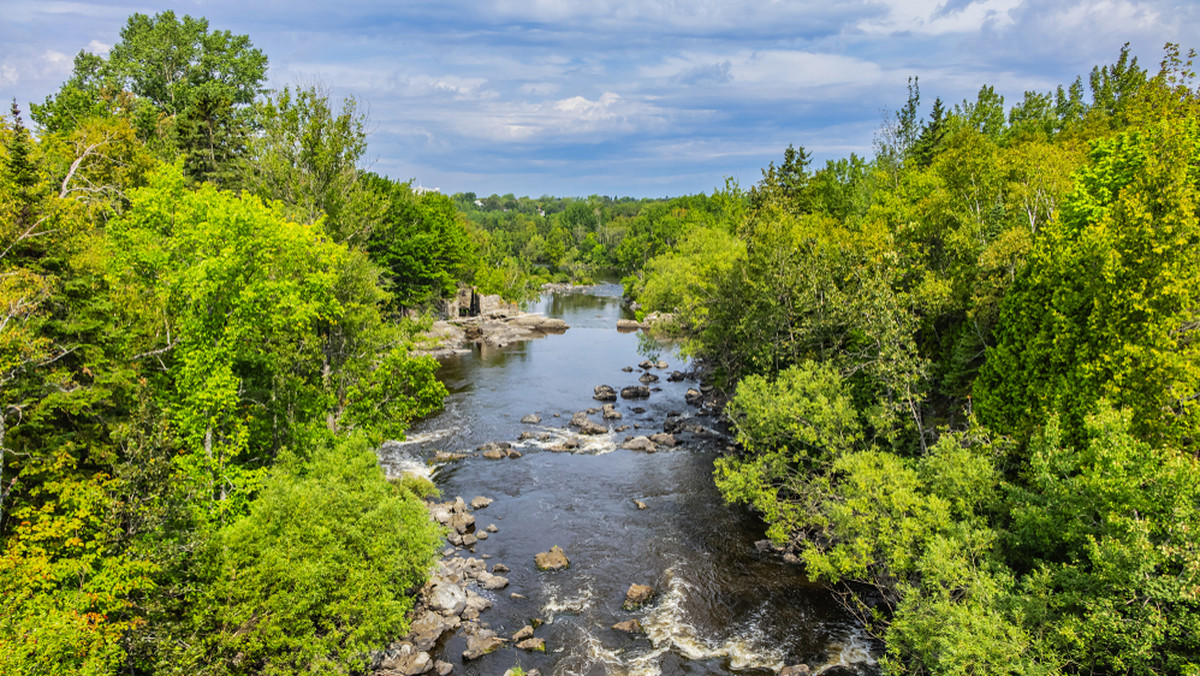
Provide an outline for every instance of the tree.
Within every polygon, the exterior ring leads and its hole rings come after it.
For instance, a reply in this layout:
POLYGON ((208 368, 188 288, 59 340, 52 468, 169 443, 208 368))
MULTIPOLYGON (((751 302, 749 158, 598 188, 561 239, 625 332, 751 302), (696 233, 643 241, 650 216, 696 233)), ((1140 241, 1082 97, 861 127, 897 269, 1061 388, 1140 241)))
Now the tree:
POLYGON ((347 251, 324 238, 319 229, 286 221, 277 206, 268 207, 252 196, 237 197, 208 186, 189 192, 177 167, 158 170, 148 187, 135 191, 129 212, 110 226, 112 273, 127 288, 133 305, 149 304, 153 315, 145 329, 152 341, 147 350, 170 357, 169 409, 187 453, 178 459, 212 502, 204 508, 231 509, 228 497, 245 496, 254 483, 254 468, 295 437, 298 429, 314 418, 320 420, 328 404, 321 381, 318 324, 325 319, 336 319, 344 311, 334 297, 334 280, 347 251))
POLYGON ((178 628, 186 632, 163 648, 163 664, 213 665, 222 673, 292 674, 297 673, 348 674, 366 668, 370 652, 408 630, 408 612, 432 562, 441 535, 419 499, 386 482, 371 446, 360 436, 325 442, 311 449, 307 457, 288 455, 265 477, 261 492, 247 515, 222 528, 203 553, 205 585, 193 590, 189 599, 190 622, 178 628))
POLYGON ((277 91, 259 105, 256 112, 261 132, 253 142, 246 172, 246 185, 263 199, 282 200, 293 219, 309 224, 325 219, 324 228, 337 241, 356 247, 364 246, 386 210, 386 196, 373 189, 359 164, 366 149, 365 118, 352 97, 342 101, 340 110, 334 110, 328 91, 318 86, 277 91))
POLYGON ((371 176, 370 187, 386 206, 382 220, 365 244, 373 261, 384 269, 384 283, 393 296, 393 303, 401 309, 418 307, 435 299, 448 297, 454 293, 460 281, 468 281, 476 266, 477 250, 466 222, 455 209, 452 200, 439 193, 414 194, 407 184, 396 183, 384 178, 371 176))
POLYGON ((1025 436, 1053 411, 1060 415, 1069 440, 1101 397, 1133 412, 1134 430, 1148 439, 1194 443, 1200 419, 1200 360, 1195 339, 1200 302, 1200 190, 1193 178, 1200 163, 1200 130, 1194 120, 1166 120, 1141 129, 1128 131, 1096 146, 1087 167, 1078 174, 1077 188, 1063 207, 1063 215, 1035 246, 1028 266, 1002 307, 996 343, 974 389, 984 419, 1006 431, 1025 436))
POLYGON ((228 183, 233 177, 233 160, 242 154, 247 136, 247 108, 261 92, 267 68, 267 57, 252 45, 248 36, 210 30, 207 19, 184 16, 181 20, 170 10, 152 16, 132 14, 107 59, 82 52, 76 57, 73 76, 54 97, 35 109, 35 117, 47 130, 61 132, 75 127, 90 117, 120 114, 131 116, 143 139, 164 143, 163 156, 183 154, 190 178, 228 183), (120 102, 121 91, 132 92, 137 100, 120 102))

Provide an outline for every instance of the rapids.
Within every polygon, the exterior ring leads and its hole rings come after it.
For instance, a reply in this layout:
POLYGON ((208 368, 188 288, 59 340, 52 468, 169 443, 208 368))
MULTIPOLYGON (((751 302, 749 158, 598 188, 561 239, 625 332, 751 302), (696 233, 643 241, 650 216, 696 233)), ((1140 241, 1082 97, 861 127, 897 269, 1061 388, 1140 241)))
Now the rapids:
POLYGON ((546 295, 529 309, 566 320, 571 327, 566 333, 448 359, 438 373, 451 392, 443 411, 417 424, 403 443, 390 446, 380 462, 391 471, 424 463, 439 450, 473 449, 486 442, 507 441, 524 457, 492 461, 477 456, 433 467, 432 477, 446 499, 484 495, 496 501, 475 513, 478 529, 494 523, 500 531, 475 545, 473 555, 510 567, 508 589, 483 593, 496 602, 480 619, 507 637, 532 620, 545 622, 535 633, 546 640, 546 654, 504 648, 473 662, 462 662, 463 640, 457 636, 444 641, 438 658, 455 664, 454 674, 497 675, 516 665, 550 674, 771 674, 788 664, 808 664, 816 674, 875 674, 877 646, 828 591, 807 581, 801 569, 757 552, 753 542, 764 538, 763 524, 745 509, 724 504, 711 479, 713 459, 728 442, 717 421, 684 404, 684 393, 694 382, 667 383, 666 375, 689 367, 672 346, 655 344, 638 334, 616 332, 616 321, 625 315, 618 285, 603 285, 585 292, 546 295), (591 396, 596 385, 638 385, 638 363, 647 358, 669 362, 649 399, 616 401, 623 418, 607 424, 637 426, 625 432, 579 438, 581 448, 571 453, 551 452, 547 447, 576 436, 566 426, 574 412, 601 406, 591 396), (687 443, 651 454, 618 449, 625 436, 657 433, 672 410, 715 434, 681 435, 687 443), (535 553, 560 545, 572 560, 569 570, 540 573, 533 564, 535 553), (650 604, 632 613, 621 609, 630 583, 653 585, 657 594, 650 604), (612 624, 638 618, 646 635, 629 635, 612 629, 612 624), (520 419, 531 412, 543 418, 539 425, 521 424, 520 419), (518 441, 525 430, 547 439, 518 441), (648 506, 638 510, 635 498, 648 506))

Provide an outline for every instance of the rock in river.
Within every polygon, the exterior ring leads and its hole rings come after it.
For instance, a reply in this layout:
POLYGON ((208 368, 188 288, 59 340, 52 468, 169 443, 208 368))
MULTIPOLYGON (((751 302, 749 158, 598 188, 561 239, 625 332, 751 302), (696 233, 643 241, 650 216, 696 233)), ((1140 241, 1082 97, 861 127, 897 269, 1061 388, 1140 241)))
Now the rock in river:
POLYGON ((578 428, 582 434, 591 435, 598 435, 605 434, 609 431, 607 427, 594 422, 589 419, 586 412, 580 411, 573 415, 570 424, 578 428))
POLYGON ((637 436, 622 443, 621 448, 625 450, 639 451, 652 453, 658 450, 657 445, 645 436, 637 436))
POLYGON ((569 568, 570 562, 565 553, 561 548, 556 545, 547 552, 538 553, 535 557, 535 564, 539 570, 548 571, 557 571, 569 568))
POLYGON ((620 392, 620 396, 627 399, 644 398, 648 398, 650 395, 650 391, 648 386, 642 385, 640 386, 630 386, 623 388, 620 392))
POLYGON ((599 401, 615 401, 617 398, 617 393, 614 388, 608 385, 600 385, 594 388, 594 393, 593 398, 599 401))
POLYGON ((632 634, 640 634, 645 632, 637 619, 632 619, 612 625, 612 629, 632 634))
POLYGON ((626 596, 623 606, 624 611, 634 610, 643 605, 650 600, 654 593, 653 587, 633 583, 628 590, 626 596))

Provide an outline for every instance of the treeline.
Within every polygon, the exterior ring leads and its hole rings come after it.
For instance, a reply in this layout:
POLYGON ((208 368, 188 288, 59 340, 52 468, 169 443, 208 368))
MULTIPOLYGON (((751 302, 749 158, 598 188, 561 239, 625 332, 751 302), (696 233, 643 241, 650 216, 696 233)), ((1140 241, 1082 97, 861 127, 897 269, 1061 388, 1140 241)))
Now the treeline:
POLYGON ((614 198, 594 195, 588 198, 526 197, 516 198, 512 194, 479 198, 473 193, 457 193, 451 197, 461 213, 487 235, 482 239, 489 261, 504 261, 507 268, 524 270, 535 282, 565 282, 590 283, 605 276, 626 277, 640 272, 648 260, 677 246, 686 232, 715 223, 724 217, 722 203, 704 195, 657 199, 614 198))
POLYGON ((1200 272, 1200 102, 1189 56, 1169 44, 1160 71, 1147 72, 1123 49, 1117 61, 1051 93, 1028 92, 1011 107, 989 86, 952 108, 938 100, 923 114, 918 83, 912 80, 908 102, 880 133, 874 157, 832 161, 813 171, 804 148, 792 148, 746 193, 733 185, 713 196, 737 207, 709 227, 690 229, 672 250, 651 260, 635 289, 647 309, 673 312, 689 350, 706 358, 731 396, 727 409, 740 447, 716 463, 716 481, 727 501, 749 504, 764 516, 774 542, 801 557, 811 577, 846 591, 847 602, 885 642, 887 673, 1185 674, 1200 670, 1200 272))
POLYGON ((262 91, 267 59, 246 37, 210 29, 206 21, 167 13, 132 16, 107 58, 80 53, 71 79, 31 112, 33 130, 16 104, 0 124, 0 541, 0 673, 149 674, 346 673, 364 668, 371 652, 404 632, 414 593, 423 583, 440 537, 418 498, 421 486, 388 483, 377 465, 373 447, 440 406, 446 390, 434 377, 435 361, 410 354, 415 324, 402 319, 488 267, 473 244, 473 230, 444 195, 414 195, 408 185, 366 173, 358 166, 366 145, 362 120, 352 99, 336 104, 319 87, 262 91))

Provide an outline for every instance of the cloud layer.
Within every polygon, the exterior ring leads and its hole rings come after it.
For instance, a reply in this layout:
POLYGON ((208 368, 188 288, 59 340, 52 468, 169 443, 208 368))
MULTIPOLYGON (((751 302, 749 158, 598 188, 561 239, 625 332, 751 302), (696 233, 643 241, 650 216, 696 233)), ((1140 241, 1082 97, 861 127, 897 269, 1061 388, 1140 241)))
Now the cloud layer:
MULTIPOLYGON (((657 196, 710 191, 730 175, 747 186, 789 143, 806 146, 819 160, 869 152, 884 111, 903 105, 908 76, 919 76, 924 100, 961 101, 988 83, 1013 102, 1026 90, 1047 91, 1115 58, 1126 41, 1147 68, 1158 64, 1164 42, 1186 42, 1200 35, 1200 7, 1189 0, 866 0, 840 2, 797 0, 526 0, 411 2, 364 0, 348 5, 306 0, 235 2, 228 0, 186 0, 173 4, 177 13, 208 17, 211 27, 247 34, 271 59, 271 86, 324 83, 338 96, 354 96, 370 114, 372 168, 400 180, 414 179, 449 192, 657 196)), ((134 12, 153 14, 166 8, 155 3, 9 0, 0 34, 0 92, 24 105, 50 95, 69 74, 72 56, 81 49, 102 53, 116 42, 127 17, 134 12)))

